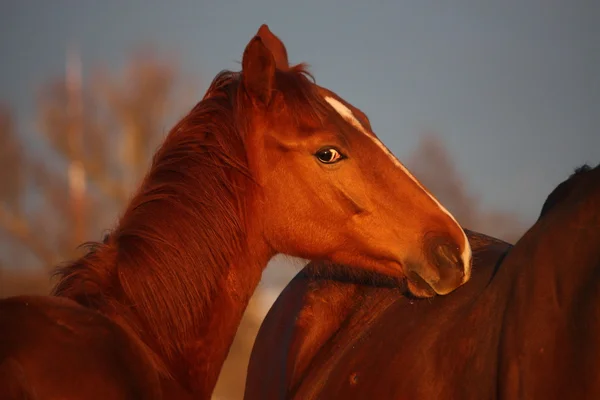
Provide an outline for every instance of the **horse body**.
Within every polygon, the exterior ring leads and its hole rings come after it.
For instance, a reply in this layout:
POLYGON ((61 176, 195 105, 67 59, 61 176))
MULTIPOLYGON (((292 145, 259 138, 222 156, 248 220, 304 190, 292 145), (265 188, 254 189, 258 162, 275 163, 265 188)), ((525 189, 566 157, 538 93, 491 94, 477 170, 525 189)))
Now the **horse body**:
MULTIPOLYGON (((451 301, 445 296, 419 301, 406 296, 405 291, 393 286, 345 278, 345 270, 332 271, 312 262, 291 281, 272 307, 259 330, 250 361, 245 399, 260 399, 399 398, 461 398, 460 391, 469 387, 453 387, 449 376, 440 374, 446 367, 452 370, 468 368, 469 363, 496 357, 491 344, 498 337, 501 315, 496 316, 498 321, 494 324, 483 303, 473 310, 475 302, 487 286, 496 268, 511 246, 504 242, 469 231, 474 260, 474 268, 471 281, 450 295, 451 301), (466 335, 460 344, 455 343, 453 334, 464 335, 466 317, 469 328, 486 330, 486 344, 469 343, 471 335, 466 335), (457 397, 447 396, 449 387, 458 391, 457 397), (484 354, 480 348, 491 350, 484 354), (444 366, 437 362, 448 362, 444 366)), ((493 371, 479 370, 483 377, 493 371)), ((473 380, 478 380, 474 371, 473 380)))
POLYGON ((450 295, 422 300, 409 299, 400 290, 363 279, 345 279, 346 269, 332 270, 329 266, 313 262, 297 275, 279 297, 261 326, 250 360, 245 399, 359 399, 370 398, 393 399, 505 399, 598 398, 600 394, 600 267, 600 166, 593 170, 577 173, 558 187, 549 197, 539 220, 514 246, 473 232, 469 233, 474 259, 472 279, 450 295))
POLYGON ((88 254, 59 270, 54 297, 22 297, 0 300, 0 393, 10 398, 145 398, 209 398, 246 306, 269 259, 279 253, 346 264, 358 270, 373 270, 406 284, 415 295, 426 297, 450 292, 470 280, 471 248, 462 230, 453 218, 375 137, 364 114, 332 92, 315 84, 302 65, 289 66, 285 45, 263 25, 244 50, 241 73, 223 72, 216 77, 203 99, 171 131, 153 158, 152 166, 113 231, 100 243, 91 244, 88 254))
POLYGON ((0 344, 0 386, 3 398, 13 399, 66 398, 78 398, 85 392, 87 399, 128 399, 137 398, 160 399, 160 382, 159 377, 139 345, 121 328, 111 320, 97 311, 82 306, 68 299, 59 297, 21 296, 0 301, 0 321, 2 325, 2 340, 0 344))
POLYGON ((572 178, 572 187, 562 195, 566 198, 552 207, 518 243, 506 265, 516 270, 512 285, 512 292, 507 304, 503 325, 505 329, 499 350, 502 355, 498 373, 498 393, 503 398, 585 398, 594 399, 600 396, 600 270, 600 165, 592 170, 576 173, 572 178))

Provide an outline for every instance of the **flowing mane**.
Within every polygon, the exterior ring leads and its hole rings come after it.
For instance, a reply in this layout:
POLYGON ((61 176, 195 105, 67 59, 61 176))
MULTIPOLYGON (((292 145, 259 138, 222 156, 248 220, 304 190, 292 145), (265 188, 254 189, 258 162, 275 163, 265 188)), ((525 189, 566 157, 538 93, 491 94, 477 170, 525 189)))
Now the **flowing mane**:
POLYGON ((565 198, 573 189, 577 187, 576 183, 580 181, 585 174, 592 171, 592 167, 587 164, 583 164, 575 169, 568 179, 558 185, 547 197, 542 207, 539 217, 540 218, 547 214, 550 209, 565 198))
POLYGON ((116 225, 101 243, 87 243, 87 254, 56 272, 58 282, 51 296, 20 296, 0 301, 0 393, 41 393, 54 398, 210 398, 245 310, 269 260, 280 253, 312 260, 327 260, 409 281, 408 286, 412 294, 425 297, 449 293, 470 280, 472 254, 470 246, 460 225, 371 132, 367 117, 333 92, 315 84, 303 63, 290 68, 284 44, 264 24, 244 49, 241 73, 225 71, 216 76, 203 99, 171 130, 153 158, 150 169, 116 225), (52 378, 39 371, 52 371, 52 378))
MULTIPOLYGON (((58 282, 52 294, 71 298, 88 307, 99 309, 119 309, 118 313, 130 314, 123 306, 134 308, 142 320, 133 329, 144 338, 144 331, 152 332, 152 339, 168 358, 184 349, 173 347, 195 336, 220 280, 225 279, 229 264, 239 253, 250 250, 245 247, 245 206, 236 193, 253 190, 244 148, 244 135, 247 124, 244 109, 249 103, 239 85, 239 73, 223 71, 212 82, 205 97, 171 131, 155 156, 150 170, 115 229, 106 239, 106 243, 88 243, 89 253, 68 266, 57 269, 58 282)), ((285 100, 298 121, 308 118, 320 120, 324 112, 315 114, 314 110, 324 110, 324 103, 308 79, 310 75, 303 64, 286 71, 278 71, 278 86, 284 88, 285 100)))

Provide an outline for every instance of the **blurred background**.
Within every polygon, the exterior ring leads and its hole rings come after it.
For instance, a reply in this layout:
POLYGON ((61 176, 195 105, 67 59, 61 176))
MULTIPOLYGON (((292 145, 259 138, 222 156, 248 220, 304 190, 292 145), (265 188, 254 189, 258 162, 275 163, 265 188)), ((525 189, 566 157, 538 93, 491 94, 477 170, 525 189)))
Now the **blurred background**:
MULTIPOLYGON (((514 242, 536 218, 548 193, 581 163, 600 163, 600 5, 597 1, 507 0, 501 2, 451 1, 266 1, 88 1, 0 1, 0 291, 0 297, 26 293, 48 293, 50 273, 57 264, 77 256, 81 242, 100 239, 113 223, 149 165, 149 159, 174 122, 199 101, 215 74, 223 69, 239 70, 243 49, 263 22, 286 43, 291 63, 308 62, 318 83, 336 92, 368 115, 375 131, 387 145, 455 215, 464 226, 514 242)), ((219 381, 214 399, 241 399, 248 357, 260 322, 282 288, 300 268, 303 262, 279 256, 271 262, 247 311, 219 381)))

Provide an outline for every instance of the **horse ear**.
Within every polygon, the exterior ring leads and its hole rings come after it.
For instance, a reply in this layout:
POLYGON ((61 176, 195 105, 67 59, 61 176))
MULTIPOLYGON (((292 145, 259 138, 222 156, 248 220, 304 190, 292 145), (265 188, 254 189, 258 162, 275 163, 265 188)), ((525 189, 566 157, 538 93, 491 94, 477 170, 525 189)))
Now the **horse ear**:
POLYGON ((275 79, 275 61, 273 56, 269 49, 263 44, 262 40, 259 36, 255 36, 247 46, 244 52, 242 62, 242 82, 248 93, 254 98, 267 105, 270 101, 275 79))
POLYGON ((262 24, 257 33, 257 34, 262 40, 264 44, 271 52, 275 60, 276 67, 281 70, 285 70, 289 69, 289 65, 287 52, 286 48, 281 40, 277 36, 272 33, 267 24, 262 24))

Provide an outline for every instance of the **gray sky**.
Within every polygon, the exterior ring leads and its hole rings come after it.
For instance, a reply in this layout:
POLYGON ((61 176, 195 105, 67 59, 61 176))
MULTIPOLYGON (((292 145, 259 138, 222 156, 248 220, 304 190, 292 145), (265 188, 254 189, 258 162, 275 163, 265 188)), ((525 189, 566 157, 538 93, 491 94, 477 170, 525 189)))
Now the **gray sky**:
POLYGON ((460 171, 466 178, 471 192, 481 195, 484 207, 517 212, 526 222, 534 221, 547 194, 577 166, 585 162, 600 163, 600 2, 593 0, 507 0, 491 2, 473 1, 372 1, 356 0, 334 1, 168 1, 92 1, 2 0, 0 4, 0 101, 10 103, 19 114, 21 128, 31 130, 35 93, 40 84, 63 73, 67 44, 77 41, 86 65, 102 64, 118 68, 139 44, 157 44, 159 50, 179 53, 184 69, 201 77, 204 90, 220 69, 239 69, 242 51, 261 23, 266 23, 286 44, 291 62, 308 62, 319 84, 333 90, 368 114, 376 133, 402 161, 415 147, 421 129, 436 130, 448 145, 460 171))

